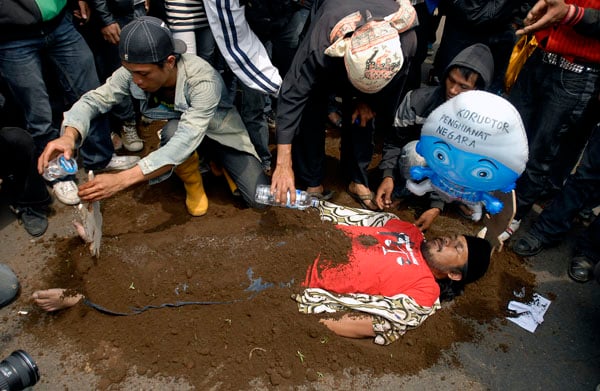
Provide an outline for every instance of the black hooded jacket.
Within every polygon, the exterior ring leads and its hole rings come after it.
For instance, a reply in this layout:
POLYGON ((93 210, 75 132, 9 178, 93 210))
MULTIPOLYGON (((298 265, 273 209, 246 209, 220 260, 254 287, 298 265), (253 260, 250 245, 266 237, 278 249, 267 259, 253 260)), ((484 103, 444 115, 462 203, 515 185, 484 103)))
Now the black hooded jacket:
POLYGON ((393 172, 403 148, 409 141, 416 140, 420 137, 421 128, 426 119, 433 110, 446 101, 446 93, 445 80, 451 69, 458 66, 468 68, 479 74, 487 90, 493 78, 494 68, 493 58, 490 49, 484 44, 475 44, 466 48, 455 57, 445 70, 442 83, 438 86, 432 86, 424 87, 408 92, 398 108, 395 115, 393 127, 384 142, 382 160, 379 167, 383 170, 383 177, 393 177, 393 172))

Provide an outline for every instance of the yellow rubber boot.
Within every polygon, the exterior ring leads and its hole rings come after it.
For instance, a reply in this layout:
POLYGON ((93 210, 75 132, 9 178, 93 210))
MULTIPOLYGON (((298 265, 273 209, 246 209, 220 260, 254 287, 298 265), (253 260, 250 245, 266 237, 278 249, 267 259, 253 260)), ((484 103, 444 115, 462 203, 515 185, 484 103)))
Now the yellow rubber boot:
POLYGON ((215 162, 211 161, 210 164, 211 172, 217 177, 224 176, 232 194, 235 196, 239 196, 240 194, 238 187, 229 174, 225 169, 215 163, 215 162))
POLYGON ((195 151, 190 157, 181 164, 175 168, 175 172, 184 183, 186 194, 186 205, 189 213, 194 216, 201 216, 207 214, 208 204, 208 200, 203 185, 202 177, 199 171, 199 159, 197 154, 195 151))
POLYGON ((223 173, 227 183, 229 187, 232 194, 236 196, 239 196, 240 194, 239 190, 236 184, 231 177, 228 172, 224 169, 223 168, 223 173))

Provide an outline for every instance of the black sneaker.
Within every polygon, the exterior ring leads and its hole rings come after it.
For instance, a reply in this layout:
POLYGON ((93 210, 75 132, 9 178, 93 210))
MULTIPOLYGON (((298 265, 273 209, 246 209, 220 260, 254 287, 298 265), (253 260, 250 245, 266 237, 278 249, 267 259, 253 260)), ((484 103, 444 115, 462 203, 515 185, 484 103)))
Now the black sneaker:
POLYGON ((40 235, 44 234, 48 227, 48 222, 46 208, 36 207, 38 208, 30 207, 22 207, 18 208, 12 207, 10 208, 15 212, 22 223, 26 231, 31 235, 35 237, 42 236, 40 235))

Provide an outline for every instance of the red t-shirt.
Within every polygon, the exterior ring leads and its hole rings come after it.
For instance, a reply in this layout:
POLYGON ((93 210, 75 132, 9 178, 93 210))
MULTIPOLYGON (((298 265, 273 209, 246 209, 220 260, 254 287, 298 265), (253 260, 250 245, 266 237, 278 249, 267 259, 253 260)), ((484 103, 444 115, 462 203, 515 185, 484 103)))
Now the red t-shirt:
POLYGON ((373 295, 394 296, 400 294, 405 294, 411 297, 422 306, 432 306, 439 296, 439 287, 420 251, 420 246, 424 238, 419 229, 412 224, 393 218, 382 227, 336 226, 352 239, 352 249, 347 263, 328 268, 328 261, 317 258, 307 272, 304 286, 311 288, 319 288, 338 293, 363 293, 373 295))

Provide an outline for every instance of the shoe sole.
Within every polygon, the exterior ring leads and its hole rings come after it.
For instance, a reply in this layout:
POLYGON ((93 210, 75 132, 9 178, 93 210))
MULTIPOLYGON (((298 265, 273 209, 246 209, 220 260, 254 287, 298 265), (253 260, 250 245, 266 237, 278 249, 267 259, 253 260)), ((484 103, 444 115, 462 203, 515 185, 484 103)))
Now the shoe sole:
POLYGON ((123 148, 130 152, 137 152, 142 151, 144 147, 142 142, 142 146, 140 148, 136 148, 136 149, 130 147, 124 144, 123 143, 123 148))
POLYGON ((54 190, 55 189, 52 189, 52 193, 53 193, 55 198, 60 202, 66 205, 76 205, 80 203, 82 201, 78 198, 77 200, 67 201, 64 200, 60 198, 54 190))
POLYGON ((96 173, 101 173, 117 171, 123 171, 127 170, 136 166, 139 161, 139 160, 134 163, 134 164, 127 166, 116 168, 107 168, 97 169, 93 171, 96 173))

